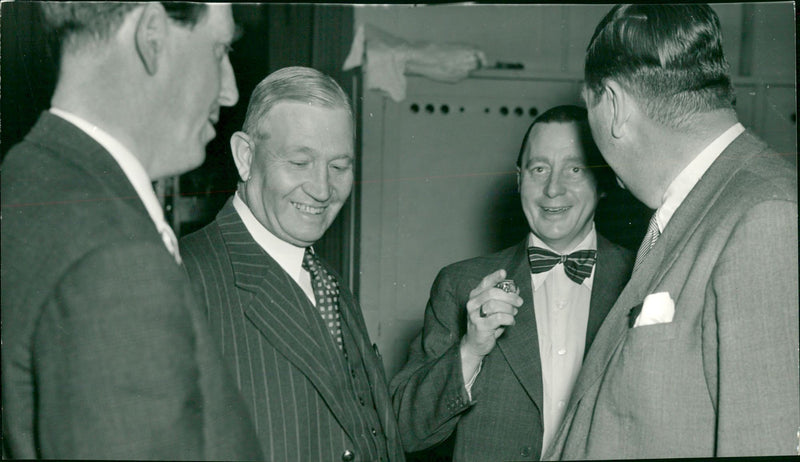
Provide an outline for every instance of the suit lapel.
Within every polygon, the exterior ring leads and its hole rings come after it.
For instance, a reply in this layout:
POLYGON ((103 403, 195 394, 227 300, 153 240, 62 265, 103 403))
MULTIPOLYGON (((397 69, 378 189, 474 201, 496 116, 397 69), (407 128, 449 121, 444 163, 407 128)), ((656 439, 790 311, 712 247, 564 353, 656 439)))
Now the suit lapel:
POLYGON ((343 379, 344 364, 342 356, 316 310, 300 287, 295 282, 252 238, 229 200, 217 216, 217 221, 233 267, 235 284, 243 293, 244 310, 247 317, 264 336, 268 342, 305 375, 319 393, 350 437, 355 439, 353 432, 355 425, 344 411, 346 383, 343 379))
POLYGON ((598 232, 597 237, 597 258, 592 289, 585 343, 585 351, 588 352, 598 330, 616 299, 620 289, 624 286, 630 276, 630 268, 625 268, 623 263, 619 259, 611 258, 614 246, 598 232))
MULTIPOLYGON (((95 179, 107 188, 101 196, 95 197, 86 196, 84 200, 88 207, 92 204, 112 200, 124 207, 128 207, 135 214, 151 222, 148 212, 143 203, 122 169, 109 152, 87 134, 72 124, 48 111, 44 111, 31 131, 26 137, 30 141, 47 147, 55 152, 63 153, 62 159, 73 164, 84 172, 86 176, 95 179)), ((158 237, 155 225, 151 228, 130 228, 126 230, 132 234, 139 232, 143 229, 158 237)))
POLYGON ((515 321, 515 325, 507 328, 503 335, 497 340, 497 345, 522 386, 541 412, 543 398, 540 355, 531 284, 531 278, 527 255, 527 237, 518 246, 511 259, 501 263, 509 272, 508 277, 516 282, 520 290, 520 295, 523 299, 523 304, 519 309, 515 321))
MULTIPOLYGON (((677 210, 639 269, 632 277, 611 309, 607 318, 598 332, 593 346, 587 354, 583 368, 576 383, 567 416, 573 412, 582 397, 595 381, 599 379, 618 346, 623 340, 629 325, 629 312, 642 303, 644 298, 657 287, 671 267, 692 235, 716 201, 727 182, 734 176, 735 172, 752 157, 764 149, 764 145, 745 132, 736 139, 716 160, 701 178, 677 210)), ((672 298, 676 300, 680 294, 672 293, 672 298)))

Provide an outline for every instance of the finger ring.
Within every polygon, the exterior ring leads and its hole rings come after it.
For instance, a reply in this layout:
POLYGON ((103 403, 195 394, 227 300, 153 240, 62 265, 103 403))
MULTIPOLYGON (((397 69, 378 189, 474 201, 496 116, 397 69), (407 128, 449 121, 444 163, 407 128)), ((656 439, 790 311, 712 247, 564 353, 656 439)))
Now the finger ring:
POLYGON ((479 310, 479 316, 482 318, 486 318, 488 316, 484 310, 482 305, 479 310))
POLYGON ((509 279, 506 279, 496 284, 495 287, 500 289, 508 293, 512 293, 519 294, 519 290, 514 281, 509 279))

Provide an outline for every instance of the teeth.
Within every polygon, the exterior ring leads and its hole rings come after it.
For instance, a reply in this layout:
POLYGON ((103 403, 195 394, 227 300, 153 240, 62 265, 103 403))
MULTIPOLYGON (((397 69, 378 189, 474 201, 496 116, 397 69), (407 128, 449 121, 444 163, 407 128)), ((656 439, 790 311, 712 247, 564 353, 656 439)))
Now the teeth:
POLYGON ((554 208, 550 207, 542 207, 543 210, 547 212, 554 213, 565 211, 569 209, 569 207, 558 207, 554 208))
POLYGON ((294 207, 298 209, 300 211, 305 213, 316 214, 320 214, 326 209, 323 207, 316 207, 310 206, 305 204, 293 203, 294 207))

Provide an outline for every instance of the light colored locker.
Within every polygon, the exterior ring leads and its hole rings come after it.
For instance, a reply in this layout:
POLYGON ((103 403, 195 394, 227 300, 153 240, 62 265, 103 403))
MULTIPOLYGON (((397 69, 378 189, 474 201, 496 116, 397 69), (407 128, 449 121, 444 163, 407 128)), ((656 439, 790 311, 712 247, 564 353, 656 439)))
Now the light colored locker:
POLYGON ((402 365, 409 342, 421 327, 423 314, 431 285, 439 269, 453 262, 498 250, 516 242, 524 236, 527 229, 520 211, 516 182, 515 162, 524 133, 534 116, 555 105, 579 102, 578 82, 567 80, 499 80, 495 78, 472 78, 454 85, 442 84, 411 76, 406 101, 395 103, 369 91, 364 98, 382 100, 365 103, 365 108, 377 106, 382 112, 382 139, 379 147, 364 143, 363 152, 360 298, 372 337, 380 346, 389 377, 402 365))

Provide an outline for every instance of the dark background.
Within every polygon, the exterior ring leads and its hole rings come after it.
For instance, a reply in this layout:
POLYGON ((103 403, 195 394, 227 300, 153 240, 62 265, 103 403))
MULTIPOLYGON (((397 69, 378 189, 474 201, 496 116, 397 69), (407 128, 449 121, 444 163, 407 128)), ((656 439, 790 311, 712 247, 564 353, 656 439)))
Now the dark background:
MULTIPOLYGON (((235 190, 238 177, 228 143, 231 135, 242 127, 250 94, 257 84, 270 73, 282 67, 297 65, 313 67, 333 77, 352 96, 355 72, 342 72, 341 68, 353 39, 353 7, 349 5, 316 5, 244 4, 233 6, 234 21, 241 27, 242 35, 234 44, 230 59, 234 68, 240 99, 234 107, 221 109, 216 138, 208 144, 206 160, 202 166, 181 176, 179 180, 179 193, 165 198, 168 221, 172 209, 181 210, 179 235, 188 234, 211 221, 227 199, 235 190)), ((55 38, 46 36, 37 2, 3 2, 0 27, 2 31, 0 77, 0 155, 4 156, 13 145, 20 141, 35 123, 40 113, 49 108, 57 77, 58 50, 55 38)), ((348 203, 323 238, 315 247, 343 276, 348 284, 350 273, 346 269, 351 263, 350 235, 357 232, 350 224, 353 210, 348 203)), ((357 185, 350 201, 356 200, 357 185)))

